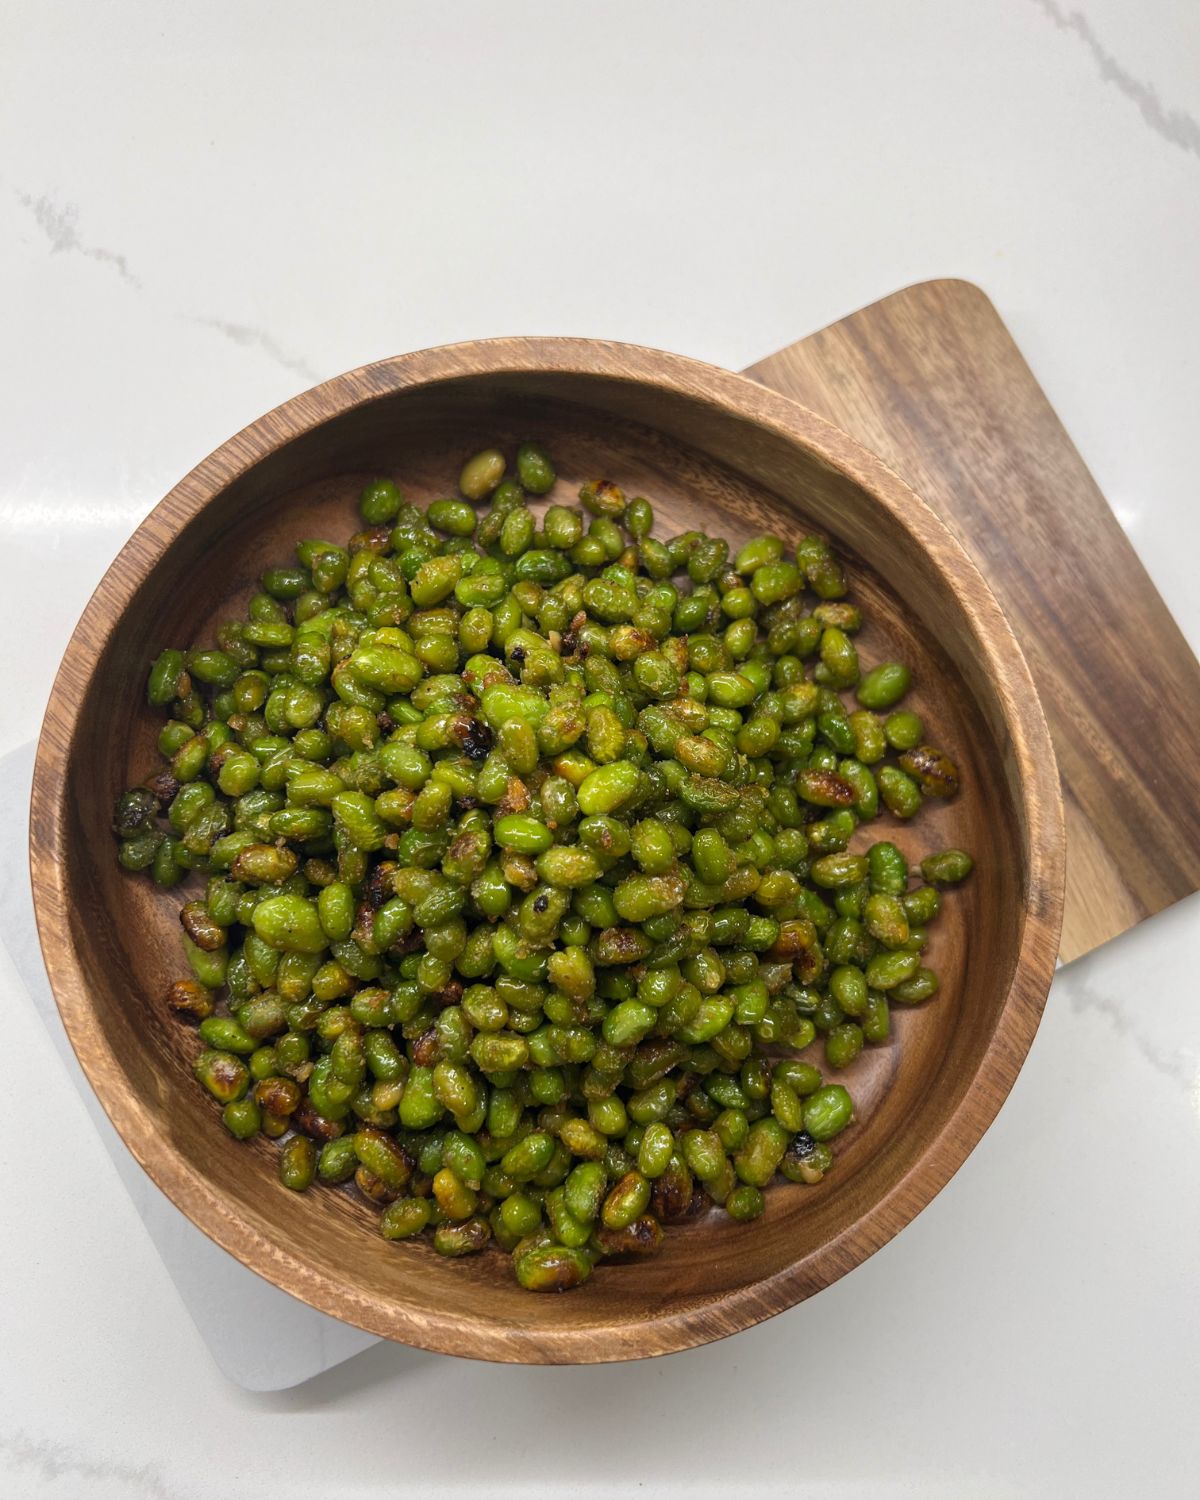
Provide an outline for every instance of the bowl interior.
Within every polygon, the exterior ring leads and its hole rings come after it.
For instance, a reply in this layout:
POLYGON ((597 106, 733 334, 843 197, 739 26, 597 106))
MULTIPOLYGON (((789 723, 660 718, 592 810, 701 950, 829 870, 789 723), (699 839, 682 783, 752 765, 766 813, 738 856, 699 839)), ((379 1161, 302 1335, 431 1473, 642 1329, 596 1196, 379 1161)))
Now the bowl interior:
POLYGON ((944 573, 961 555, 936 556, 911 533, 902 514, 794 438, 699 394, 589 373, 490 372, 386 390, 290 438, 228 479, 251 449, 230 444, 220 467, 202 466, 175 494, 214 493, 181 528, 170 500, 145 524, 115 567, 142 576, 118 619, 97 624, 56 687, 78 710, 66 750, 55 892, 39 888, 39 909, 60 902, 67 951, 48 955, 69 1030, 103 1100, 134 1152, 185 1211, 249 1266, 315 1304, 365 1327, 427 1347, 503 1359, 600 1359, 677 1348, 744 1326, 823 1285, 882 1243, 937 1190, 997 1109, 1035 1025, 1045 985, 1016 997, 1032 1016, 1005 1078, 983 1068, 1006 1006, 1013 1006, 1030 898, 1028 807, 1006 707, 984 645, 944 573), (531 434, 547 443, 561 475, 551 499, 573 504, 580 481, 605 476, 654 502, 659 537, 693 526, 738 542, 766 528, 792 542, 813 527, 836 538, 868 622, 857 642, 865 665, 895 657, 910 662, 929 739, 957 758, 965 791, 950 804, 929 804, 911 827, 886 817, 858 832, 855 846, 892 836, 911 859, 952 844, 974 852, 978 870, 934 925, 929 959, 944 981, 938 998, 906 1013, 895 1007, 892 1042, 867 1051, 847 1072, 860 1120, 840 1141, 835 1172, 819 1187, 776 1185, 764 1220, 745 1228, 716 1213, 669 1230, 662 1255, 647 1263, 602 1269, 569 1297, 532 1297, 517 1287, 500 1252, 448 1263, 423 1244, 387 1245, 374 1230, 376 1211, 346 1189, 290 1194, 278 1184, 274 1143, 236 1144, 189 1070, 199 1046, 194 1030, 165 1014, 160 994, 185 971, 177 912, 186 888, 165 894, 117 869, 108 823, 114 794, 154 769, 160 716, 145 707, 146 667, 164 644, 190 645, 243 607, 264 565, 289 558, 296 539, 314 535, 340 541, 357 527, 355 499, 366 478, 388 473, 420 504, 449 491, 464 454, 493 441, 509 449, 531 434), (979 1118, 939 1167, 936 1160, 966 1093, 980 1089, 979 1118))

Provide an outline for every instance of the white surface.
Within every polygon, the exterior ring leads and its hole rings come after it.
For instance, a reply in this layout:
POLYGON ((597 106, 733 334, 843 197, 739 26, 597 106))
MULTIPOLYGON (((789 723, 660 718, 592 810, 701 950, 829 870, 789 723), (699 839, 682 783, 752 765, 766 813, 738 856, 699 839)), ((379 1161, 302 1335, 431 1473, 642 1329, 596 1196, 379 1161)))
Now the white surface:
MULTIPOLYGON (((3 750, 35 734, 51 673, 86 595, 133 524, 185 469, 246 420, 317 378, 392 351, 506 331, 601 334, 674 348, 735 367, 908 281, 946 273, 977 280, 995 300, 1193 644, 1200 644, 1192 440, 1200 388, 1194 349, 1200 302, 1200 10, 1179 0, 983 0, 961 3, 558 4, 90 6, 9 3, 0 22, 0 249, 6 358, 0 371, 0 641, 5 642, 3 750)), ((1194 980, 1200 905, 1194 898, 1059 976, 1032 1056, 998 1122, 954 1182, 896 1242, 814 1301, 725 1344, 645 1365, 574 1371, 495 1370, 381 1346, 290 1394, 249 1397, 216 1371, 37 1016, 1 959, 7 1128, 0 1137, 0 1493, 26 1497, 249 1497, 285 1480, 290 1500, 421 1487, 433 1494, 733 1493, 888 1496, 1194 1494, 1197 1468, 1200 1031, 1194 980)))

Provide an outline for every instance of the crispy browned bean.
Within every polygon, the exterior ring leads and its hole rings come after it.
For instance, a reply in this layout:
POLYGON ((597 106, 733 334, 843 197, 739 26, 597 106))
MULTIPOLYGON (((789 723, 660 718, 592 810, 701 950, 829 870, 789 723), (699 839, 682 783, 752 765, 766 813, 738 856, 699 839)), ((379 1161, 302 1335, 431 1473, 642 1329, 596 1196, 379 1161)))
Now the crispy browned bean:
POLYGON ((602 1225, 595 1231, 595 1241, 606 1258, 645 1258, 658 1252, 662 1245, 663 1229, 658 1220, 650 1214, 644 1214, 623 1227, 615 1229, 602 1225))
POLYGON ((215 1008, 212 992, 191 978, 174 981, 167 991, 164 998, 165 1005, 179 1016, 200 1021, 212 1015, 215 1008))
POLYGON ((917 781, 923 791, 928 795, 945 798, 954 796, 959 791, 959 774, 954 762, 943 752, 926 744, 901 753, 899 760, 900 766, 917 781))
POLYGON ((226 932, 210 917, 205 903, 198 901, 185 903, 180 912, 180 922, 188 936, 197 947, 205 951, 216 951, 226 944, 226 932))

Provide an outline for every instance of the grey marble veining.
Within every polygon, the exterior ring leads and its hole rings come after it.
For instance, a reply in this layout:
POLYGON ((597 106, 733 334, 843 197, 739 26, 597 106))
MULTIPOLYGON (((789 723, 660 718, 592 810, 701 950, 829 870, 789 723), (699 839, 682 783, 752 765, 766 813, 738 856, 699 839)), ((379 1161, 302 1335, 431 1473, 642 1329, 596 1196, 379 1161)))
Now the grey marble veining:
MULTIPOLYGON (((84 258, 113 268, 124 283, 136 291, 144 290, 144 281, 131 271, 127 255, 89 243, 80 230, 80 209, 77 203, 62 203, 46 193, 38 196, 25 192, 16 192, 16 199, 29 212, 49 243, 52 254, 78 254, 84 258)), ((313 385, 323 378, 306 360, 286 348, 268 330, 215 317, 197 316, 191 319, 197 326, 213 330, 240 347, 259 350, 280 367, 313 385)))
POLYGON ((110 1496, 128 1496, 130 1500, 185 1500, 185 1495, 197 1493, 190 1485, 183 1489, 175 1480, 168 1486, 156 1464, 134 1465, 83 1454, 66 1443, 47 1438, 35 1439, 23 1432, 7 1433, 0 1430, 0 1454, 5 1462, 15 1494, 28 1493, 27 1485, 42 1484, 66 1494, 96 1495, 101 1491, 110 1496))
POLYGON ((1089 1013, 1102 1017, 1111 1025, 1120 1041, 1130 1043, 1161 1078, 1190 1095, 1196 1090, 1199 1077, 1195 1048, 1171 1047, 1162 1044, 1149 1035, 1139 1012, 1138 1003, 1142 997, 1096 989, 1081 980, 1077 982, 1063 982, 1060 987, 1066 989, 1070 1005, 1077 1014, 1089 1013))
POLYGON ((1066 10, 1054 0, 1033 0, 1059 28, 1077 36, 1094 58, 1103 81, 1113 85, 1135 104, 1146 124, 1165 140, 1200 157, 1200 123, 1183 108, 1165 106, 1152 84, 1135 77, 1104 47, 1086 16, 1079 10, 1066 10))
POLYGON ((198 318, 197 322, 202 326, 214 329, 237 345, 244 348, 259 348, 281 367, 304 378, 309 384, 315 384, 323 378, 308 362, 285 349, 272 334, 262 329, 213 318, 198 318))
POLYGON ((74 253, 99 263, 112 266, 122 280, 134 289, 141 290, 143 282, 130 271, 127 258, 122 254, 85 242, 79 230, 79 207, 76 203, 60 204, 47 194, 36 195, 20 191, 16 196, 21 205, 28 209, 37 225, 49 242, 53 254, 74 253))

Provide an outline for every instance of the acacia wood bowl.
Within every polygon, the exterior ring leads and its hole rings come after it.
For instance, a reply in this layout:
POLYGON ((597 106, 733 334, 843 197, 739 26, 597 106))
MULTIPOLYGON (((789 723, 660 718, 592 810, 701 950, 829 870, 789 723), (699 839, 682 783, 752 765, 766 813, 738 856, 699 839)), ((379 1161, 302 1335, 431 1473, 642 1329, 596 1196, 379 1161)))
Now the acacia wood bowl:
POLYGON ((37 755, 31 814, 31 861, 38 925, 49 976, 68 1035, 98 1097, 136 1159, 194 1224, 255 1272, 314 1307, 379 1335, 452 1354, 529 1363, 597 1362, 679 1351, 745 1328, 811 1295, 876 1251, 928 1203, 973 1149, 1012 1086, 1040 1019, 1057 952, 1063 892, 1063 814, 1052 745, 1029 672, 1011 631, 978 571, 928 508, 876 458, 814 414, 742 377, 649 349, 586 340, 501 339, 415 353, 353 371, 285 403, 208 456, 147 517, 104 577, 76 628, 53 687, 37 755), (932 928, 931 960, 944 981, 936 1000, 894 1015, 893 1040, 865 1052, 847 1072, 859 1120, 837 1143, 836 1168, 821 1186, 775 1185, 763 1220, 743 1226, 718 1213, 670 1229, 655 1260, 600 1269, 581 1289, 556 1297, 523 1292, 500 1252, 447 1262, 422 1243, 388 1244, 375 1231, 376 1211, 344 1190, 293 1194, 278 1184, 275 1143, 238 1144, 190 1073, 199 1038, 160 1004, 166 986, 185 971, 177 913, 182 897, 119 870, 109 823, 114 796, 155 768, 159 714, 145 707, 144 676, 160 647, 207 639, 218 622, 242 609, 264 565, 288 559, 299 537, 342 539, 357 527, 356 497, 367 478, 389 473, 421 504, 446 492, 465 455, 493 441, 508 449, 528 435, 547 443, 561 475, 553 498, 570 503, 583 479, 607 477, 652 500, 661 537, 692 526, 735 542, 767 529, 792 542, 813 527, 835 538, 868 621, 858 641, 865 665, 896 657, 914 667, 913 705, 960 766, 964 791, 950 803, 930 803, 911 827, 885 816, 855 838, 894 837, 911 859, 946 845, 972 850, 978 867, 932 928))

